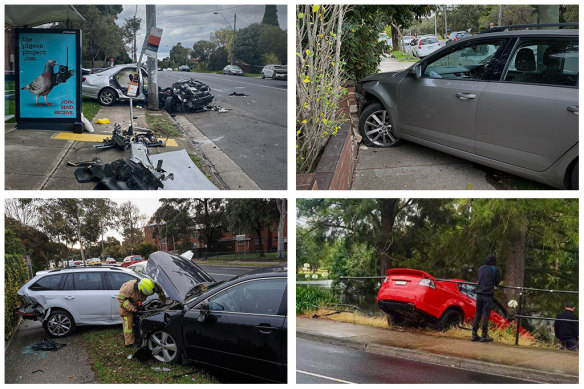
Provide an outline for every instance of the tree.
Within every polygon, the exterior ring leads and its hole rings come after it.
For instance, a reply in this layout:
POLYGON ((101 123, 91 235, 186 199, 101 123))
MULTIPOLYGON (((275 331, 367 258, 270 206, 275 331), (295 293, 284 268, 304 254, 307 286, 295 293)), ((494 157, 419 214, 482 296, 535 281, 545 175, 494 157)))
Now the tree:
POLYGON ((151 243, 147 242, 142 242, 144 243, 139 244, 137 248, 136 247, 136 252, 144 258, 148 258, 151 254, 157 251, 156 247, 151 243))
POLYGON ((263 17, 261 24, 269 25, 279 27, 279 24, 277 12, 277 6, 275 5, 265 5, 265 9, 263 17))
POLYGON ((138 244, 143 241, 143 237, 142 224, 145 219, 144 215, 142 215, 136 205, 129 201, 127 201, 120 206, 117 220, 121 230, 124 240, 122 244, 127 254, 133 254, 133 252, 137 247, 138 244))
POLYGON ((229 55, 225 47, 219 47, 212 53, 209 59, 209 69, 214 70, 220 70, 224 68, 229 62, 229 55))
POLYGON ((116 227, 116 217, 117 207, 116 203, 109 199, 99 198, 94 199, 89 199, 88 212, 92 215, 93 221, 92 226, 100 238, 101 236, 101 258, 105 258, 105 251, 104 236, 107 230, 116 227))
POLYGON ((18 221, 24 225, 31 227, 35 227, 38 223, 37 210, 37 199, 16 198, 12 199, 9 198, 5 200, 5 212, 7 216, 18 221))
POLYGON ((276 203, 279 213, 278 236, 278 258, 285 258, 284 252, 285 248, 284 247, 284 233, 286 225, 287 215, 287 199, 275 199, 276 203))
POLYGON ((190 50, 189 49, 182 46, 181 42, 178 42, 177 44, 172 47, 169 54, 170 54, 170 58, 175 64, 182 65, 186 64, 188 59, 188 55, 190 54, 190 50))
POLYGON ((94 67, 94 61, 99 60, 104 61, 112 57, 116 57, 125 50, 123 42, 120 38, 123 34, 123 30, 115 23, 117 15, 123 8, 119 6, 76 5, 76 9, 80 12, 86 21, 73 23, 73 27, 82 29, 83 49, 83 59, 91 61, 91 66, 94 67))
POLYGON ((193 57, 198 59, 199 62, 205 63, 209 61, 210 57, 216 49, 215 45, 211 41, 203 40, 198 40, 193 46, 193 57))
POLYGON ((124 19, 125 21, 123 28, 123 33, 124 43, 130 46, 130 51, 132 55, 133 62, 137 64, 137 52, 136 37, 137 33, 140 29, 142 19, 138 17, 134 16, 133 17, 124 19))
MULTIPOLYGON (((267 199, 229 199, 225 212, 230 231, 239 234, 245 233, 256 237, 257 241, 262 243, 262 236, 261 234, 264 229, 268 229, 280 221, 278 210, 274 201, 267 199)), ((259 253, 263 257, 263 248, 259 253)), ((270 240, 268 240, 268 249, 270 244, 270 240)))
POLYGON ((246 27, 237 31, 235 36, 235 40, 232 54, 234 62, 237 61, 253 65, 260 65, 264 63, 262 57, 263 53, 259 43, 259 37, 265 26, 258 23, 252 23, 246 27))
POLYGON ((266 26, 261 32, 258 40, 258 44, 263 54, 264 58, 262 58, 262 64, 271 64, 276 62, 269 62, 264 59, 267 54, 272 54, 277 57, 277 64, 287 64, 287 33, 278 27, 276 26, 266 26))

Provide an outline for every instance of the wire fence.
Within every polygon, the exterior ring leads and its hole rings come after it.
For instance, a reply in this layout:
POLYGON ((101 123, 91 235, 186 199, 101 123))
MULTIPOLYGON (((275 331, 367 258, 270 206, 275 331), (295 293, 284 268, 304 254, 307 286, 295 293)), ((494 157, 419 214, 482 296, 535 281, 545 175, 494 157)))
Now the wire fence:
MULTIPOLYGON (((529 294, 540 293, 546 293, 552 295, 579 295, 579 291, 549 289, 535 288, 516 286, 498 286, 497 290, 510 290, 516 292, 517 296, 517 304, 515 312, 510 317, 506 317, 506 319, 511 319, 516 323, 515 328, 515 345, 519 345, 519 336, 523 320, 529 320, 549 322, 579 322, 579 320, 561 319, 543 316, 525 315, 524 312, 524 308, 526 303, 525 299, 529 294)), ((359 277, 345 276, 341 276, 339 280, 376 280, 385 279, 387 276, 363 276, 359 277)), ((436 281, 476 286, 476 282, 463 281, 448 279, 436 278, 436 281)))

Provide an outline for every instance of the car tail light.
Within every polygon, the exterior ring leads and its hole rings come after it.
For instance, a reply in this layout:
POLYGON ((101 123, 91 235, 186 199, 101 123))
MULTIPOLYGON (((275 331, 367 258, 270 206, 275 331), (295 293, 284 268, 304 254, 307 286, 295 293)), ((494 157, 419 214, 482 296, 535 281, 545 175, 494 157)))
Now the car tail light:
POLYGON ((455 42, 459 40, 458 39, 456 36, 454 39, 455 42))
POLYGON ((421 40, 418 45, 418 48, 421 49, 421 40))
POLYGON ((433 281, 431 279, 425 278, 421 280, 420 279, 419 285, 422 286, 431 287, 429 288, 435 289, 435 285, 433 281))
POLYGON ((86 77, 82 77, 82 81, 83 83, 86 79, 86 77))

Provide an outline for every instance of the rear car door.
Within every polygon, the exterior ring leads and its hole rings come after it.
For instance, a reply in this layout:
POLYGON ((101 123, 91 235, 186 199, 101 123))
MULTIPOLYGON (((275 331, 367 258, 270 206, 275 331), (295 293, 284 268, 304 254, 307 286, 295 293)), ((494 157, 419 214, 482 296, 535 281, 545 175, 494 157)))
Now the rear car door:
POLYGON ((110 297, 109 300, 111 309, 110 313, 112 323, 120 323, 122 322, 119 310, 118 298, 119 290, 124 283, 131 280, 136 280, 139 278, 123 272, 117 272, 113 271, 111 272, 105 272, 108 281, 107 286, 108 293, 110 297))
POLYGON ((404 135, 474 154, 475 134, 475 115, 482 92, 488 83, 483 79, 489 73, 492 61, 503 42, 504 38, 491 38, 474 40, 445 49, 439 57, 434 56, 420 62, 422 69, 422 77, 417 79, 411 75, 405 76, 398 86, 398 109, 399 135, 404 135))
POLYGON ((476 144, 476 154, 495 160, 536 171, 542 171, 548 168, 578 142, 578 79, 579 73, 578 66, 579 50, 578 37, 551 38, 547 37, 523 37, 518 39, 500 81, 490 82, 482 92, 477 111, 476 144))
POLYGON ((187 312, 183 319, 183 333, 187 356, 191 359, 234 370, 251 375, 278 381, 286 378, 285 360, 282 354, 285 349, 286 335, 286 315, 284 302, 286 293, 286 278, 267 278, 246 281, 236 284, 212 296, 208 300, 210 313, 204 323, 198 322, 200 311, 194 308, 187 312))
POLYGON ((76 323, 101 325, 104 324, 111 324, 111 307, 109 291, 105 290, 104 285, 103 272, 99 271, 93 272, 81 272, 69 273, 65 282, 65 289, 69 292, 65 294, 64 298, 68 300, 71 311, 75 319, 76 323))

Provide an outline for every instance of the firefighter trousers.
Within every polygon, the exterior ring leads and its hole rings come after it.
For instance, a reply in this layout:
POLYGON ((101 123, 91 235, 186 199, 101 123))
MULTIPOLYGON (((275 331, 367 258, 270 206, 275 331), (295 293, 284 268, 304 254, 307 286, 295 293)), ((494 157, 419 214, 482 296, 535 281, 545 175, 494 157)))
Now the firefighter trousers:
POLYGON ((133 314, 128 316, 122 316, 123 323, 123 327, 124 341, 126 346, 134 343, 133 324, 134 318, 133 314))

